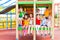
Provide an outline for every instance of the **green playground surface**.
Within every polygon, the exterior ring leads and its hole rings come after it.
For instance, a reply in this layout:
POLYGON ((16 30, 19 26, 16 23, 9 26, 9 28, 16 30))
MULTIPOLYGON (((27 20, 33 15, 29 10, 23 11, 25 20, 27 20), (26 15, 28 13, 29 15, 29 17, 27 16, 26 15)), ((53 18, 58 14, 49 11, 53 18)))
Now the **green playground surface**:
MULTIPOLYGON (((53 30, 53 28, 49 27, 45 27, 41 28, 43 27, 37 28, 31 27, 30 30, 37 30, 35 29, 40 30, 53 30)), ((28 30, 26 29, 21 28, 23 27, 18 27, 18 30, 22 31, 23 30, 28 30)))

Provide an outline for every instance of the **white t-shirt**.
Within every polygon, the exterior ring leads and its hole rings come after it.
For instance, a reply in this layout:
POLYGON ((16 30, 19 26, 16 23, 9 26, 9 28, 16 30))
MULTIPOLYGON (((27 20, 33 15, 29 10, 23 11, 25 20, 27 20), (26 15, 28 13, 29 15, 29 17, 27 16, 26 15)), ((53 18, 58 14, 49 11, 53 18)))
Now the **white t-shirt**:
POLYGON ((30 18, 30 25, 33 25, 33 18, 30 18))

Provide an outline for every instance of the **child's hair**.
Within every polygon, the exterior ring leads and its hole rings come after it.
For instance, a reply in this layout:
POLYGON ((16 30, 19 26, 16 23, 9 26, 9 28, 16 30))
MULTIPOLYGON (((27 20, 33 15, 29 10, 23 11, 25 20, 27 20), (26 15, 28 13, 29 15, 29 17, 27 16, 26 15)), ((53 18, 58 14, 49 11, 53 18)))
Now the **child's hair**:
POLYGON ((41 16, 46 16, 44 14, 41 16))
POLYGON ((26 15, 28 17, 27 20, 29 18, 29 14, 25 14, 23 18, 24 20, 26 15))
POLYGON ((39 15, 40 17, 40 14, 36 14, 37 17, 39 15))
POLYGON ((45 8, 48 9, 48 7, 45 8))
POLYGON ((36 11, 37 12, 40 10, 37 8, 36 11))
POLYGON ((47 19, 48 19, 48 17, 44 17, 47 19))

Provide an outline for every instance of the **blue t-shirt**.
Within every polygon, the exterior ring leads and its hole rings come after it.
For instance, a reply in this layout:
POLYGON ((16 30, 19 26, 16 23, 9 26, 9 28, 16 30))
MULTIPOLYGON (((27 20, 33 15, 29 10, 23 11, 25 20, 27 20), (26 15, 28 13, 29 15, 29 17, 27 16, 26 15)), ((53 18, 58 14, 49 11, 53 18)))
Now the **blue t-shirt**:
POLYGON ((47 19, 44 18, 42 21, 41 26, 43 26, 48 25, 46 23, 47 19))

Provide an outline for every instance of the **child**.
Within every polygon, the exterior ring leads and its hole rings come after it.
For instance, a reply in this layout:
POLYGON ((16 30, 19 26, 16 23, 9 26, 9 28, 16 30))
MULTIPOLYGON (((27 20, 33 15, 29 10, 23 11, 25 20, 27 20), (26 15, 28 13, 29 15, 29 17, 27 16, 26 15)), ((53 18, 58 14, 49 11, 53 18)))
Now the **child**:
POLYGON ((24 25, 22 26, 27 27, 29 26, 29 15, 27 14, 25 14, 23 19, 24 25))
POLYGON ((22 18, 24 16, 25 12, 24 12, 22 7, 20 7, 19 12, 19 18, 22 18))
POLYGON ((51 13, 51 9, 50 11, 48 7, 46 7, 46 9, 44 13, 45 17, 49 17, 47 16, 52 15, 51 13))
MULTIPOLYGON (((43 19, 41 24, 42 28, 47 28, 48 27, 47 23, 48 25, 48 17, 45 17, 43 14, 43 19)), ((42 36, 46 36, 48 33, 48 31, 47 30, 43 30, 42 34, 44 35, 42 36)))
POLYGON ((31 12, 30 17, 30 25, 31 25, 35 24, 33 22, 33 14, 31 12))
POLYGON ((36 17, 36 25, 40 25, 41 21, 40 18, 40 14, 37 14, 36 17))
POLYGON ((33 26, 34 22, 33 21, 33 13, 32 13, 28 16, 30 16, 30 25, 29 29, 30 32, 29 33, 32 33, 32 30, 30 31, 30 30, 33 26))
POLYGON ((21 6, 18 12, 19 12, 19 20, 20 24, 18 25, 22 25, 22 20, 25 13, 24 12, 22 7, 21 6))
POLYGON ((27 29, 29 26, 29 15, 27 14, 25 14, 23 20, 23 22, 22 26, 23 24, 23 29, 26 29, 23 31, 24 33, 25 36, 27 32, 26 28, 27 29))
POLYGON ((36 17, 36 26, 37 34, 39 34, 38 30, 40 26, 41 22, 40 18, 40 14, 37 14, 36 17))

